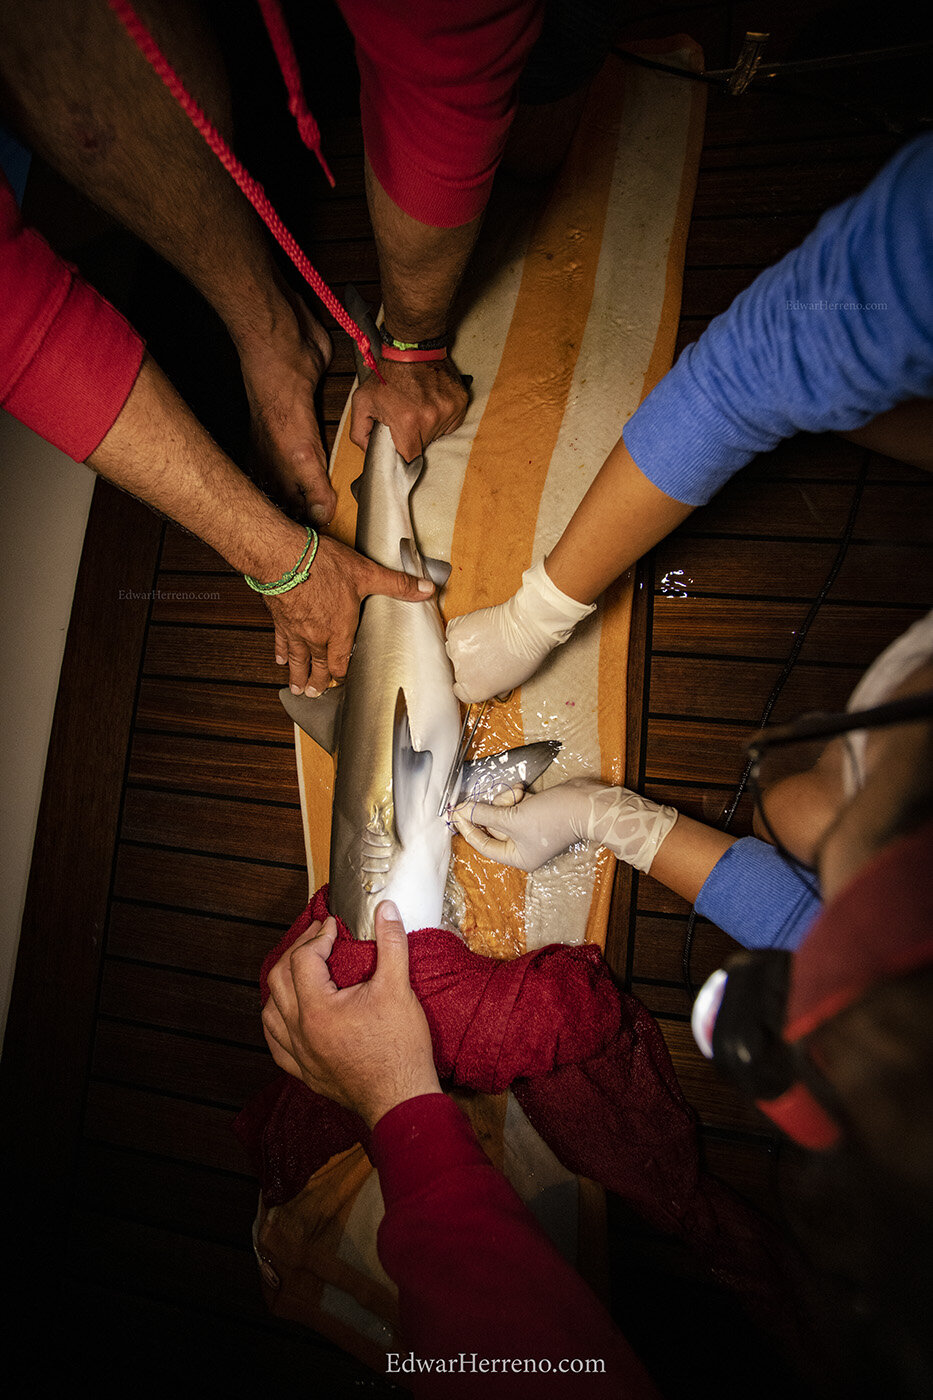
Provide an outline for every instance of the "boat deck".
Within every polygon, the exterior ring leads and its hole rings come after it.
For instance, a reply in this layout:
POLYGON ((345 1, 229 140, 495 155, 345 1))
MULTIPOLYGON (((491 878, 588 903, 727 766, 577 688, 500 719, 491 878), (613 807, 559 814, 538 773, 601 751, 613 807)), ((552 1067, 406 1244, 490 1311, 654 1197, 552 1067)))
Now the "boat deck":
MULTIPOLYGON (((267 1317, 248 1237, 257 1188, 230 1127, 237 1109, 274 1071, 260 1032, 256 979, 259 962, 307 900, 292 728, 279 704, 271 634, 262 602, 204 545, 102 483, 93 507, 64 666, 4 1062, 7 1103, 21 1127, 20 1170, 44 1191, 49 1237, 58 1239, 63 1311, 83 1322, 91 1356, 94 1319, 106 1318, 110 1362, 170 1349, 214 1383, 229 1374, 231 1394, 304 1377, 328 1395, 398 1393, 325 1341, 267 1317)), ((857 487, 863 492, 846 555, 773 714, 779 720, 808 708, 842 706, 860 672, 884 645, 931 604, 931 478, 834 438, 800 438, 756 462, 640 565, 630 666, 628 783, 709 821, 722 814, 742 770, 742 753, 801 624, 832 565, 857 487)), ((861 188, 902 140, 821 102, 755 92, 737 100, 712 91, 688 251, 679 344, 690 342, 762 268, 800 241, 825 208, 861 188)), ((617 976, 657 1014, 686 1093, 699 1115, 709 1166, 766 1209, 774 1211, 775 1146, 762 1121, 703 1062, 692 1043, 681 963, 688 908, 651 879, 618 872, 607 953, 617 976)), ((214 433, 235 447, 243 420, 235 362, 210 317, 168 271, 149 259, 136 313, 153 349, 214 433)), ((286 185, 279 198, 323 276, 338 289, 348 280, 378 302, 377 267, 362 192, 360 132, 349 107, 321 125, 339 184, 301 216, 286 185)), ((673 1301, 691 1287, 661 1248, 614 1207, 609 1211, 613 1295, 620 1322, 664 1371, 673 1301)), ((708 66, 726 66, 746 28, 763 27, 779 7, 784 48, 817 6, 633 4, 632 37, 685 30, 705 45, 708 66)), ((331 439, 353 377, 348 344, 342 340, 322 392, 323 412, 331 439)), ((700 921, 690 967, 699 982, 732 945, 722 932, 700 921)), ((735 830, 748 830, 747 798, 739 807, 735 830)))

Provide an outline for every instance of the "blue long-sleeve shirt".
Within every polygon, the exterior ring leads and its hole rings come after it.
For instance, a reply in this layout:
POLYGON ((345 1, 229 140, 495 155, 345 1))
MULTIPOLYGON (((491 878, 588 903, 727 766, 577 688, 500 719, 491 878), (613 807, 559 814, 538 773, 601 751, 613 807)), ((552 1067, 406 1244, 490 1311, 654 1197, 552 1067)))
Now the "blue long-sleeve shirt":
POLYGON ((692 506, 706 503, 739 468, 797 431, 853 430, 905 399, 933 397, 933 135, 925 135, 901 149, 862 193, 829 211, 799 247, 761 274, 707 330, 698 342, 689 346, 624 427, 624 442, 640 470, 665 493, 692 506))
POLYGON ((708 876, 696 899, 696 912, 714 923, 746 948, 775 948, 793 950, 799 945, 821 908, 821 902, 772 846, 753 837, 739 839, 727 849, 708 876))

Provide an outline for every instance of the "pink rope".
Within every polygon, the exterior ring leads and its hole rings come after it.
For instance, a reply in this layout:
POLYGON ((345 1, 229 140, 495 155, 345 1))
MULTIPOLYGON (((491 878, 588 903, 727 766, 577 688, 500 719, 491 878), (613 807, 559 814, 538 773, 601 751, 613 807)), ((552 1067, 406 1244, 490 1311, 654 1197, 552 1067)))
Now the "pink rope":
MULTIPOLYGON (((349 315, 312 265, 282 221, 260 183, 251 176, 186 89, 128 0, 107 0, 110 6, 139 50, 182 108, 200 134, 253 206, 279 244, 320 300, 340 325, 355 341, 367 366, 383 381, 376 365, 367 335, 349 315)), ((286 35, 287 45, 294 61, 294 55, 286 35)), ((311 118, 315 133, 318 128, 311 118)))
POLYGON ((257 0, 268 35, 272 44, 289 97, 289 111, 295 118, 302 141, 316 156, 326 177, 333 189, 336 183, 322 152, 320 130, 306 103, 299 67, 286 23, 278 0, 257 0))

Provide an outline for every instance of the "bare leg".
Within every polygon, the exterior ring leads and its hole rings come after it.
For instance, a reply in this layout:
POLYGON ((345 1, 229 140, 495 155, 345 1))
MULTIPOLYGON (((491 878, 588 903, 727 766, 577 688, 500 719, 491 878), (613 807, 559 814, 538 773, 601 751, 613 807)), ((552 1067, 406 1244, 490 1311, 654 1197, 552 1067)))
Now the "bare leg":
MULTIPOLYGON (((326 476, 326 459, 314 411, 313 392, 332 352, 327 334, 279 275, 261 222, 102 0, 19 0, 0 9, 0 84, 8 118, 37 152, 93 201, 153 247, 191 281, 224 320, 239 353, 257 443, 274 491, 285 504, 324 523, 332 514, 336 499, 326 476)), ((229 140, 231 130, 230 104, 224 67, 195 7, 183 0, 140 0, 138 10, 195 98, 229 140)))

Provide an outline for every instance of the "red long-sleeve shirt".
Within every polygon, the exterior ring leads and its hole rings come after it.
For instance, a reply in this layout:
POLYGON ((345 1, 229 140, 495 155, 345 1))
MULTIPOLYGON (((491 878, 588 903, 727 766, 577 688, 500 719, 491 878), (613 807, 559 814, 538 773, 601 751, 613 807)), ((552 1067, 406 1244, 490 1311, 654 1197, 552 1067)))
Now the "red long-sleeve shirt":
POLYGON ((361 113, 367 156, 382 187, 407 214, 425 224, 448 228, 468 223, 484 209, 515 109, 517 82, 541 26, 542 0, 470 0, 470 4, 420 0, 337 0, 354 38, 361 79, 361 113))
POLYGON ((38 233, 24 226, 9 183, 0 171, 0 406, 72 457, 82 462, 94 451, 115 421, 135 382, 143 356, 143 341, 120 313, 81 278, 76 269, 58 256, 38 233))
POLYGON ((480 1384, 492 1396, 612 1397, 616 1400, 657 1400, 657 1392, 645 1370, 594 1294, 554 1247, 504 1177, 488 1161, 460 1109, 445 1095, 426 1095, 400 1104, 376 1123, 369 1150, 379 1174, 386 1212, 377 1236, 380 1261, 398 1286, 401 1325, 408 1349, 388 1361, 388 1371, 420 1395, 475 1400, 480 1384))

